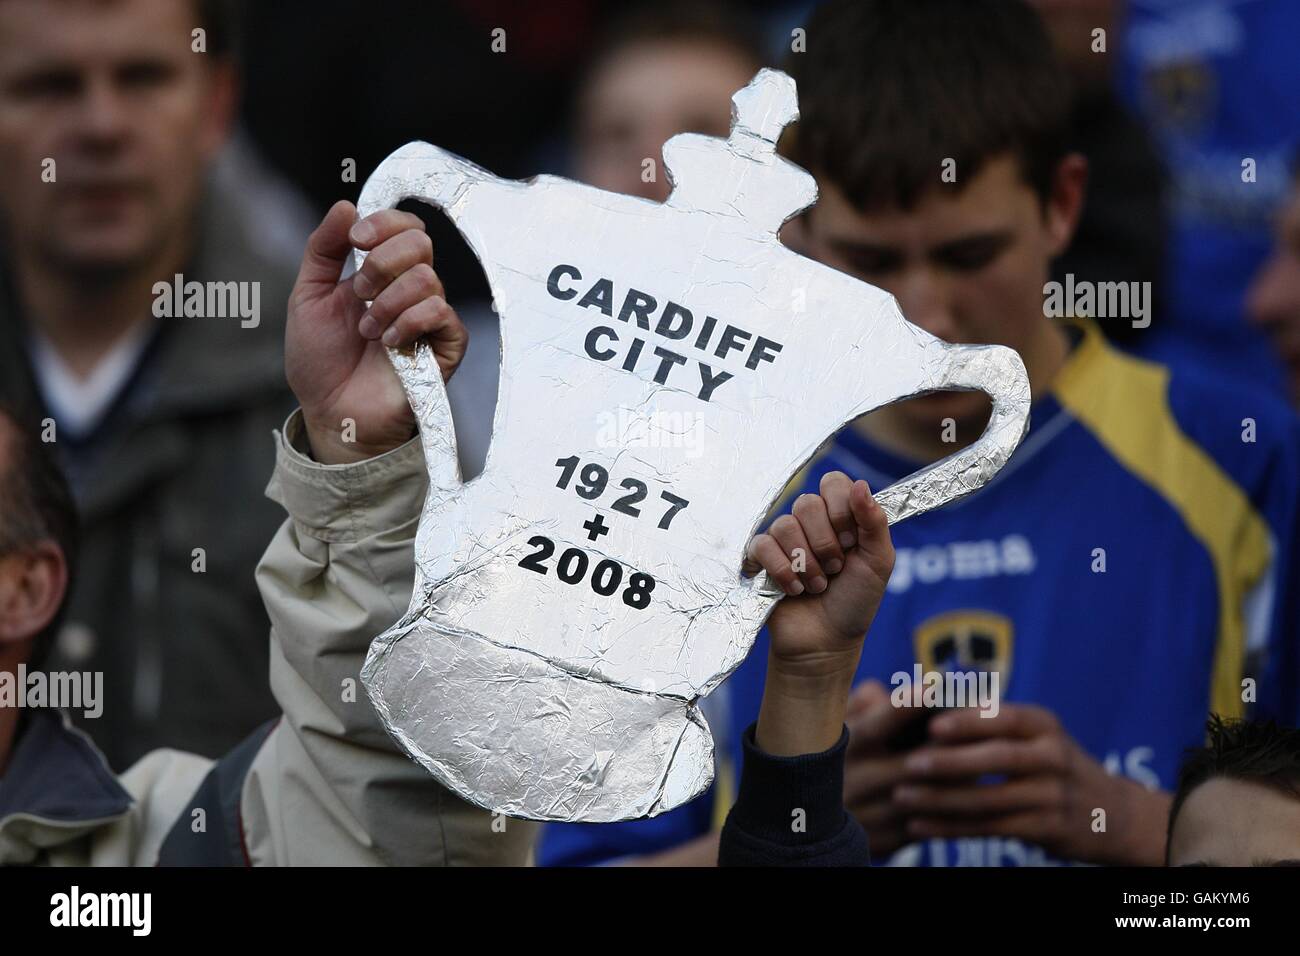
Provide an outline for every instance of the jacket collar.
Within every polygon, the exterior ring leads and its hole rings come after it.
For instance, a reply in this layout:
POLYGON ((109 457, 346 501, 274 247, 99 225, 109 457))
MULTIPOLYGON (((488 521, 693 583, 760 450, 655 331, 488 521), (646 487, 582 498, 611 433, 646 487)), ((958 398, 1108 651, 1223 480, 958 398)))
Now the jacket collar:
POLYGON ((13 853, 23 857, 23 848, 44 847, 78 838, 89 830, 124 817, 130 810, 133 801, 108 766, 102 754, 87 735, 73 727, 65 714, 55 711, 35 710, 26 713, 6 771, 0 779, 0 864, 13 853), (47 833, 38 841, 24 837, 31 832, 33 822, 43 829, 57 829, 64 839, 50 839, 47 833))

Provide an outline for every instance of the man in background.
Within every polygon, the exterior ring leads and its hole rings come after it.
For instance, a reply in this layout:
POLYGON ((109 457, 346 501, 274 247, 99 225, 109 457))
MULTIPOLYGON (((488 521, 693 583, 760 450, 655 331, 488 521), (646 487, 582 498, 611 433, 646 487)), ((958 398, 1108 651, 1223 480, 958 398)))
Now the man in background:
POLYGON ((1172 866, 1300 866, 1300 730, 1267 722, 1210 720, 1207 744, 1191 753, 1180 772, 1179 785, 1171 804, 1167 861, 1172 866))
POLYGON ((260 494, 274 462, 267 436, 293 405, 283 375, 283 321, 294 265, 266 255, 246 207, 210 185, 210 172, 228 133, 237 95, 228 9, 214 0, 3 0, 0 4, 0 221, 0 397, 44 420, 43 439, 52 442, 72 485, 84 528, 80 574, 50 666, 104 673, 105 708, 93 731, 118 770, 163 743, 213 757, 232 746, 277 710, 266 682, 266 617, 254 585, 253 568, 279 521, 276 506, 260 494))

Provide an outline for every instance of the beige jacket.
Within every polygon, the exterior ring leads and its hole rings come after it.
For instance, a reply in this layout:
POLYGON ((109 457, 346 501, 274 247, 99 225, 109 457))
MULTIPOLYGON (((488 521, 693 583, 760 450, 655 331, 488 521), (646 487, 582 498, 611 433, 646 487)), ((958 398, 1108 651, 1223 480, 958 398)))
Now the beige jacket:
MULTIPOLYGON (((172 751, 153 752, 116 779, 87 738, 50 713, 28 713, 0 786, 0 862, 78 865, 226 864, 271 865, 378 865, 523 864, 528 857, 536 825, 490 815, 455 798, 400 752, 379 724, 358 675, 370 641, 406 611, 412 586, 414 534, 427 483, 418 440, 358 465, 323 466, 306 456, 300 413, 293 414, 277 437, 277 465, 267 493, 290 513, 258 565, 257 581, 271 621, 270 684, 284 715, 216 762, 172 751)), ((239 520, 235 503, 229 520, 239 520)))

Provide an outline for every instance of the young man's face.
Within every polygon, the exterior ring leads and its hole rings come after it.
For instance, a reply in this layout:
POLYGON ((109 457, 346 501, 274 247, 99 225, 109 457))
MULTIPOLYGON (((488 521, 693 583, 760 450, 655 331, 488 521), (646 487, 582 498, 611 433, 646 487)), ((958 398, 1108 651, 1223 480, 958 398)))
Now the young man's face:
POLYGON ((1183 803, 1170 836, 1169 861, 1172 866, 1204 865, 1233 866, 1300 865, 1300 799, 1265 785, 1217 776, 1194 789, 1183 803))
POLYGON ((0 3, 0 170, 0 211, 16 243, 21 243, 56 268, 105 272, 134 268, 172 241, 194 211, 205 167, 224 135, 230 82, 228 67, 214 67, 209 54, 191 51, 191 31, 196 28, 196 3, 173 0, 5 0, 0 3))
MULTIPOLYGON (((796 240, 809 256, 893 293, 908 320, 948 342, 967 344, 1002 344, 1023 352, 1041 332, 1045 321, 1043 287, 1048 278, 1050 261, 1067 245, 1078 209, 1063 208, 1069 200, 1054 198, 1045 206, 1022 177, 1016 160, 1010 154, 994 158, 956 196, 931 191, 910 211, 891 209, 864 214, 855 208, 833 181, 819 178, 820 199, 805 218, 796 240)), ((923 428, 949 416, 961 422, 985 415, 989 401, 978 393, 946 392, 905 403, 899 410, 923 428)))
POLYGON ((664 141, 681 132, 697 132, 726 139, 730 131, 731 96, 750 82, 758 67, 734 49, 706 40, 666 40, 636 44, 619 51, 593 74, 579 104, 577 144, 577 172, 580 179, 601 189, 662 201, 668 197, 670 185, 663 168, 661 151, 664 141), (653 180, 645 172, 647 159, 653 160, 653 180))
POLYGON ((1274 250, 1253 281, 1247 296, 1247 308, 1251 321, 1269 333, 1277 351, 1289 372, 1289 383, 1293 404, 1300 408, 1300 183, 1298 183, 1280 217, 1274 250))

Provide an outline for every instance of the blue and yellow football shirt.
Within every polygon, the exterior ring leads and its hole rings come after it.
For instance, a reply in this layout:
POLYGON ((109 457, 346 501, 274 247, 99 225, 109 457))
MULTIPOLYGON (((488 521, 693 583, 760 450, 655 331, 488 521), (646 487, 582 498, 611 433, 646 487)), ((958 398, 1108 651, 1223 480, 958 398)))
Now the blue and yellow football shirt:
MULTIPOLYGON (((1084 325, 1069 359, 1048 393, 1034 403, 1031 432, 1003 470, 976 495, 894 527, 897 564, 863 651, 858 680, 924 669, 997 669, 1002 701, 1034 703, 1051 709, 1078 743, 1111 770, 1153 787, 1172 789, 1184 751, 1203 742, 1207 714, 1273 716, 1290 726, 1300 724, 1300 428, 1290 410, 1268 397, 1210 383, 1116 352, 1093 326, 1084 325)), ((727 810, 715 793, 732 782, 721 779, 708 796, 653 820, 621 824, 548 826, 542 838, 539 863, 589 863, 662 850, 708 831, 727 810)), ((838 469, 878 490, 918 469, 846 428, 792 482, 789 498, 817 488, 822 474, 838 469)), ((891 862, 927 865, 1009 865, 1053 862, 1040 848, 1001 838, 928 841, 900 849, 891 862)), ((757 716, 767 658, 766 630, 747 659, 723 686, 731 742, 757 716)), ((728 746, 723 762, 738 767, 738 747, 728 746)))

